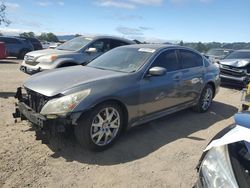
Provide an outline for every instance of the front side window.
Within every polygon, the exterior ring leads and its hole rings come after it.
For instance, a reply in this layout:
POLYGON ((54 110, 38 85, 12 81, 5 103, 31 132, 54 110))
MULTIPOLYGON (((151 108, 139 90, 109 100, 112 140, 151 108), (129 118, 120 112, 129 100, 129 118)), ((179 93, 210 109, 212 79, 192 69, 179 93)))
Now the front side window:
POLYGON ((178 61, 176 51, 174 50, 167 50, 169 51, 162 52, 155 60, 151 67, 161 67, 166 68, 168 72, 173 71, 180 69, 180 65, 178 61))
POLYGON ((110 44, 109 40, 103 39, 101 39, 94 42, 94 43, 89 46, 89 48, 94 48, 98 51, 96 52, 102 52, 102 53, 106 52, 110 50, 110 44))
POLYGON ((193 52, 186 50, 180 50, 180 53, 183 70, 184 69, 195 67, 203 66, 203 58, 199 55, 193 52))

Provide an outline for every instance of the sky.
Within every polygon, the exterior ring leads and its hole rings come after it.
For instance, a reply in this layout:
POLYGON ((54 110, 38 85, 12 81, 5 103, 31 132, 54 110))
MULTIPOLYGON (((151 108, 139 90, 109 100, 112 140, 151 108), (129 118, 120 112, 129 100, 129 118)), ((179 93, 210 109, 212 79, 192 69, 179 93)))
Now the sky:
POLYGON ((91 35, 103 34, 119 36, 127 38, 157 42, 166 41, 178 41, 182 40, 185 42, 210 42, 214 41, 223 42, 250 42, 250 0, 46 0, 42 1, 38 0, 5 0, 7 17, 12 23, 7 27, 0 25, 0 32, 11 35, 26 31, 34 31, 37 35, 43 32, 52 32, 58 35, 76 34, 91 35))

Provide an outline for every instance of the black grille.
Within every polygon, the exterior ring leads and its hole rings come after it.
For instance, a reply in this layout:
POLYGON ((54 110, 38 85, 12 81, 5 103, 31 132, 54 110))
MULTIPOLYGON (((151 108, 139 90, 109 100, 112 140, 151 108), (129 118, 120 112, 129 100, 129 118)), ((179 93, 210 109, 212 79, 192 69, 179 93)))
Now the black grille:
POLYGON ((25 61, 26 64, 35 66, 35 65, 39 64, 39 62, 29 61, 25 61))
POLYGON ((32 108, 35 112, 39 113, 44 105, 48 102, 49 98, 43 95, 38 93, 31 90, 27 90, 27 96, 29 104, 29 107, 32 108))
POLYGON ((235 76, 237 77, 241 77, 246 76, 246 71, 243 69, 233 67, 229 66, 222 66, 221 69, 221 73, 225 75, 235 76))

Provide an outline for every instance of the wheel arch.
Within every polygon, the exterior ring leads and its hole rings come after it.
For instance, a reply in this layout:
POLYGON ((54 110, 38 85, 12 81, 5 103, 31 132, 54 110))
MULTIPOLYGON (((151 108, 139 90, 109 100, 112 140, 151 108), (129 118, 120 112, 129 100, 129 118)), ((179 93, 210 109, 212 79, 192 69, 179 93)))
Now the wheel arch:
POLYGON ((123 123, 122 132, 126 130, 128 127, 128 120, 129 116, 127 107, 126 106, 122 101, 118 99, 111 98, 109 99, 105 99, 101 101, 99 101, 92 106, 87 110, 83 112, 81 116, 82 116, 87 113, 94 109, 94 108, 98 106, 106 103, 110 103, 117 104, 121 109, 124 116, 123 119, 123 123))

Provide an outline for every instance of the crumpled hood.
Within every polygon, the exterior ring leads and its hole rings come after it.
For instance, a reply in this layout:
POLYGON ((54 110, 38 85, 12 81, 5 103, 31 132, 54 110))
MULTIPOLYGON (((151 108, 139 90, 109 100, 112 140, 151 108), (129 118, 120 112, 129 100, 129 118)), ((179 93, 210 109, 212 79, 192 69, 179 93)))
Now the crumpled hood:
POLYGON ((249 64, 250 63, 250 59, 223 59, 225 60, 221 60, 220 63, 220 64, 229 66, 238 67, 243 67, 249 64), (242 65, 240 65, 237 63, 242 61, 246 62, 242 65))
POLYGON ((23 84, 24 87, 49 97, 54 96, 65 91, 80 85, 87 84, 91 82, 96 82, 105 79, 122 76, 126 73, 117 72, 108 70, 104 70, 81 65, 79 66, 75 66, 63 68, 56 69, 39 73, 32 76, 23 84))
POLYGON ((52 49, 45 49, 43 50, 39 50, 30 52, 25 55, 27 55, 32 56, 36 58, 46 55, 50 55, 54 54, 57 55, 70 54, 74 53, 74 52, 62 50, 52 49))

